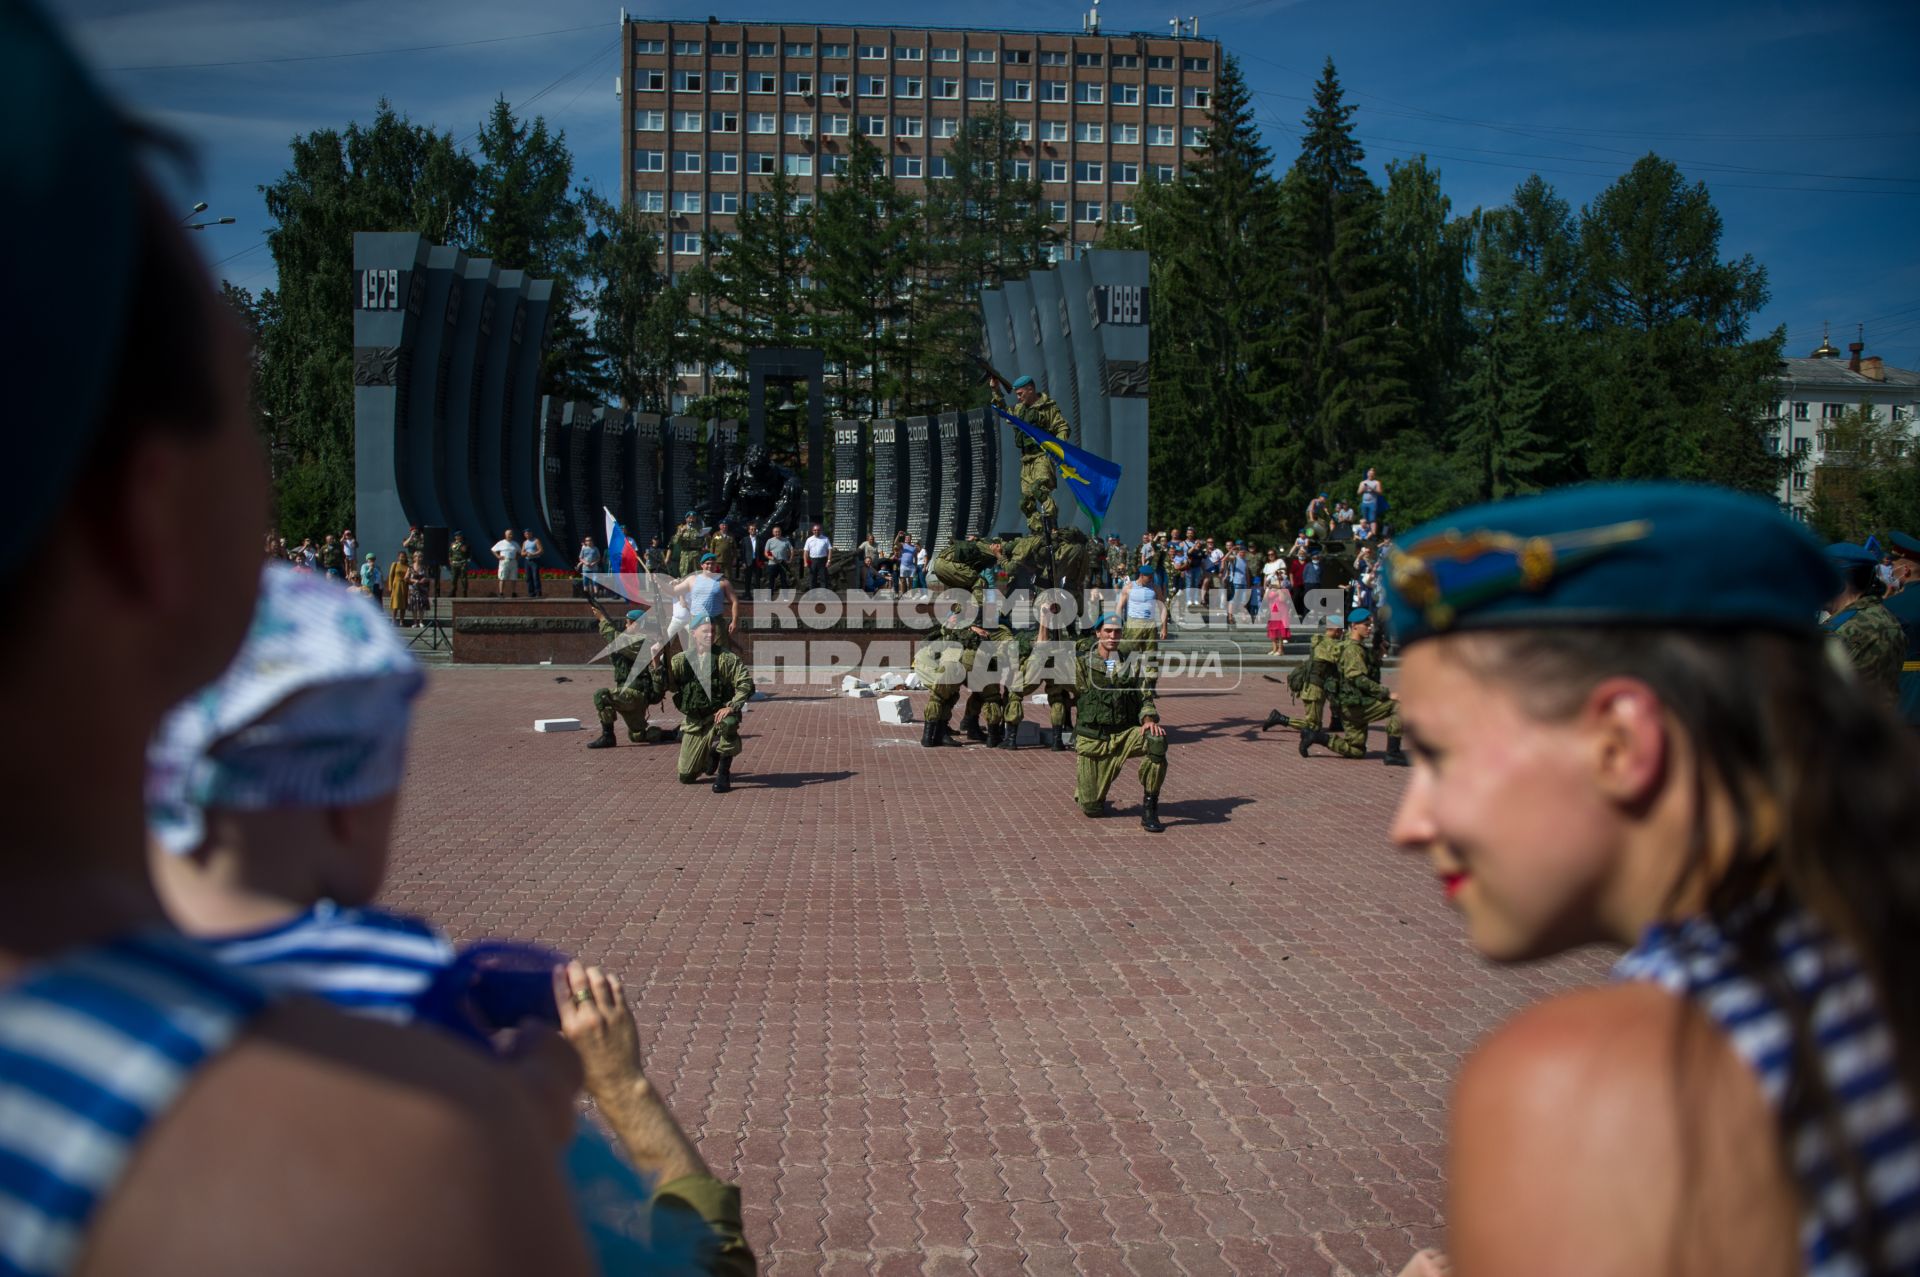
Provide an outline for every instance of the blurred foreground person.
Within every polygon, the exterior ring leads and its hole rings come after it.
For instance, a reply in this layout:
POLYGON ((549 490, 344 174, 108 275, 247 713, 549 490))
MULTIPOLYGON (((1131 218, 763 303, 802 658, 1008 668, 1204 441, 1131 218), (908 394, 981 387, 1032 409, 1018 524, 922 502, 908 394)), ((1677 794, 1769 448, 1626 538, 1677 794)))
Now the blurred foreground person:
POLYGON ((1463 511, 1405 536, 1391 555, 1385 595, 1403 658, 1398 689, 1415 766, 1391 831, 1397 846, 1426 855, 1476 949, 1495 962, 1521 963, 1595 943, 1623 950, 1610 985, 1553 997, 1498 1029, 1464 1064, 1451 1105, 1448 1219, 1451 1262, 1467 1277, 1528 1273, 1909 1274, 1920 1270, 1920 1148, 1912 1108, 1920 1069, 1920 959, 1911 942, 1920 902, 1914 842, 1920 819, 1916 748, 1880 696, 1834 659, 1815 617, 1839 584, 1816 543, 1769 502, 1705 486, 1597 485, 1463 511), (1767 571, 1729 574, 1714 547, 1734 543, 1767 571))

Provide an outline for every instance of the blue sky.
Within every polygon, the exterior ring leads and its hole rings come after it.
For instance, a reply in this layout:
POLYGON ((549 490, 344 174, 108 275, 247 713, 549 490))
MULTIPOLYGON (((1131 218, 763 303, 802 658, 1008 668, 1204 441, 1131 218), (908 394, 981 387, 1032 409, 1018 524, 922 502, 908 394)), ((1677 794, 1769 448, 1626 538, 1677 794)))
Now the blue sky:
MULTIPOLYGON (((1185 0, 1203 29, 1241 59, 1277 167, 1291 161, 1300 116, 1324 58, 1335 59, 1377 178, 1388 161, 1427 153, 1457 211, 1502 203, 1528 172, 1540 171, 1577 209, 1647 150, 1659 151, 1710 187, 1726 224, 1723 253, 1752 256, 1768 269, 1772 295, 1759 327, 1786 326, 1789 353, 1806 354, 1828 322, 1842 347, 1864 320, 1868 350, 1901 367, 1920 368, 1920 80, 1920 6, 1906 0, 1835 4, 1617 2, 1579 5, 1543 0, 1185 0)), ((238 224, 200 232, 201 246, 220 275, 256 289, 273 281, 262 237, 269 224, 256 188, 281 172, 290 136, 367 117, 382 94, 412 118, 470 135, 497 94, 565 129, 582 180, 611 193, 617 167, 616 6, 597 0, 301 0, 52 0, 115 93, 191 138, 201 154, 202 180, 181 190, 182 209, 201 198, 238 224)), ((719 10, 728 19, 884 23, 901 16, 897 5, 829 0, 819 5, 719 10)), ((1078 29, 1083 8, 978 0, 964 8, 967 26, 1078 29)), ((1166 32, 1171 7, 1110 0, 1101 9, 1105 30, 1166 32)))

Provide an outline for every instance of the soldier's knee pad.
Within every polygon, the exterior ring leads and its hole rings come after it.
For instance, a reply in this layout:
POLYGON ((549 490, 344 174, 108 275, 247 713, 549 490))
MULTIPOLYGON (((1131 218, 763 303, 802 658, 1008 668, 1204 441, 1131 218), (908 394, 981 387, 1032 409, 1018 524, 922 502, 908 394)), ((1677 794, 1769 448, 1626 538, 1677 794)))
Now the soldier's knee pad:
POLYGON ((1156 759, 1164 759, 1167 754, 1168 738, 1164 735, 1157 736, 1145 735, 1143 751, 1146 757, 1156 759))

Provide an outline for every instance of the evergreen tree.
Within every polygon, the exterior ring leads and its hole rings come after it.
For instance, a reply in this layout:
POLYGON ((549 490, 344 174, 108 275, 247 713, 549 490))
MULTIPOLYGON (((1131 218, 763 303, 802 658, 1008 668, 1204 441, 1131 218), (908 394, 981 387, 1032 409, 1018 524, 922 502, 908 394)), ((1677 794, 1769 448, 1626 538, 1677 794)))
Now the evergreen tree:
POLYGON ((1703 183, 1688 186, 1673 163, 1649 154, 1583 211, 1580 224, 1581 286, 1576 300, 1595 418, 1589 465, 1595 477, 1668 477, 1702 479, 1768 493, 1775 489, 1781 469, 1763 443, 1774 397, 1772 385, 1783 334, 1747 341, 1748 324, 1767 298, 1765 270, 1748 257, 1730 262, 1719 259, 1721 220, 1703 183))
POLYGON ((913 199, 896 188, 887 168, 887 157, 864 136, 856 136, 850 147, 845 168, 823 194, 815 213, 811 248, 819 343, 827 359, 841 366, 841 411, 846 415, 879 417, 901 386, 895 357, 902 344, 902 329, 915 259, 913 240, 918 217, 913 199))
POLYGON ((703 310, 696 326, 701 356, 711 368, 722 365, 732 371, 730 382, 717 388, 714 411, 744 416, 746 403, 744 352, 756 346, 787 347, 811 344, 813 303, 809 275, 814 208, 785 171, 776 169, 760 190, 746 193, 733 233, 708 232, 706 264, 689 273, 689 283, 703 310))
POLYGON ((1513 214, 1504 208, 1485 215, 1487 233, 1482 239, 1470 318, 1474 341, 1465 358, 1465 374, 1456 389, 1460 403, 1450 417, 1455 427, 1453 440, 1473 484, 1473 499, 1485 500, 1541 490, 1561 456, 1554 450, 1554 430, 1544 418, 1549 394, 1539 375, 1538 326, 1530 321, 1518 296, 1525 271, 1505 249, 1513 214))
POLYGON ((1381 208, 1384 247, 1390 289, 1392 321, 1405 342, 1407 383, 1416 403, 1416 420, 1435 430, 1452 416, 1454 389, 1471 336, 1467 320, 1468 262, 1472 249, 1473 218, 1452 218, 1450 200, 1441 192, 1439 172, 1422 158, 1387 163, 1388 181, 1381 208))
MULTIPOLYGON (((1413 419, 1414 405, 1405 380, 1403 342, 1393 325, 1393 283, 1382 246, 1380 193, 1362 168, 1364 153, 1352 131, 1353 108, 1345 103, 1334 65, 1328 60, 1306 115, 1300 154, 1281 185, 1282 221, 1281 252, 1286 275, 1280 348, 1286 378, 1285 433, 1274 456, 1273 488, 1297 510, 1328 476, 1358 476, 1371 453, 1413 419)), ((1404 477, 1394 480, 1395 493, 1406 487, 1404 477)))
POLYGON ((591 310, 592 347, 606 387, 628 408, 665 415, 670 412, 679 363, 695 358, 689 284, 672 281, 660 267, 660 235, 653 220, 630 205, 619 207, 589 192, 582 203, 593 230, 587 241, 582 300, 591 310))

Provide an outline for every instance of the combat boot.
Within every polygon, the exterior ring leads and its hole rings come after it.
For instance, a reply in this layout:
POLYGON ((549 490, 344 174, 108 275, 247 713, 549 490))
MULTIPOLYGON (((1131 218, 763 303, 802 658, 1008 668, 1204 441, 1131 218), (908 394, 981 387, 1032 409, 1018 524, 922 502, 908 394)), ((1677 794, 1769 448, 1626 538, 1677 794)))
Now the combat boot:
POLYGON ((1056 752, 1062 752, 1068 748, 1067 741, 1072 734, 1072 729, 1069 725, 1052 729, 1049 741, 1050 748, 1056 752))
POLYGON ((990 748, 999 748, 1003 747, 1006 735, 1005 728, 1001 723, 990 724, 987 730, 987 743, 990 748))
POLYGON ((712 792, 719 794, 730 792, 730 772, 731 756, 719 756, 717 763, 717 767, 711 786, 712 792))
POLYGON ((1008 750, 1018 750, 1019 724, 1015 723, 1006 727, 1003 740, 999 743, 999 747, 1008 750))
POLYGON ((610 725, 603 725, 601 735, 586 744, 588 749, 600 749, 616 747, 617 742, 615 734, 610 725))
POLYGON ((969 716, 962 719, 961 728, 968 741, 986 741, 986 733, 977 716, 969 716))
POLYGON ((1260 728, 1263 732, 1284 724, 1287 720, 1287 716, 1277 709, 1273 709, 1269 714, 1260 728))
POLYGON ((1314 745, 1328 746, 1331 738, 1325 730, 1308 730, 1301 732, 1298 749, 1300 756, 1304 758, 1309 756, 1309 749, 1314 745))
POLYGON ((1386 743, 1387 747, 1383 763, 1387 766, 1403 767, 1410 766, 1410 761, 1402 748, 1400 736, 1388 736, 1386 743))
POLYGON ((929 748, 937 747, 940 743, 939 734, 941 725, 934 720, 929 719, 924 722, 921 746, 929 748))
POLYGON ((1144 831, 1152 833, 1164 832, 1164 825, 1160 822, 1157 812, 1158 794, 1146 794, 1143 799, 1140 822, 1144 831))
POLYGON ((1108 813, 1106 802, 1103 798, 1094 809, 1090 810, 1083 806, 1082 811, 1085 816, 1093 819, 1104 818, 1108 813))

